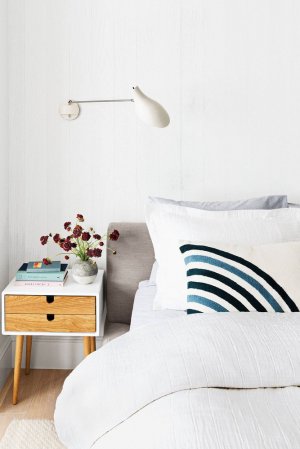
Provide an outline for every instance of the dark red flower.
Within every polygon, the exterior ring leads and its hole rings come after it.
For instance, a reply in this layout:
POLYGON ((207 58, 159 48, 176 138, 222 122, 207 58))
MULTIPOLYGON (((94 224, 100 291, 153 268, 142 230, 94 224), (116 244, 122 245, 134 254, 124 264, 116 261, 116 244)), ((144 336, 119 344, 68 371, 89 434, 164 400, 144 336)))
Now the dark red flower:
POLYGON ((52 263, 50 259, 48 258, 43 258, 42 260, 43 264, 48 265, 52 263))
POLYGON ((119 237, 120 234, 118 233, 120 232, 115 229, 109 236, 109 239, 115 241, 117 241, 119 237))
POLYGON ((75 226, 75 228, 73 230, 73 234, 74 238, 79 238, 81 235, 82 231, 80 226, 75 226))
POLYGON ((78 247, 77 246, 77 244, 75 243, 71 243, 71 247, 74 248, 78 247))
POLYGON ((73 234, 74 238, 78 238, 80 237, 82 233, 82 229, 81 226, 78 225, 77 224, 73 230, 73 234))
POLYGON ((99 244, 99 246, 104 246, 104 242, 100 241, 99 244))
POLYGON ((84 241, 88 241, 91 237, 90 233, 88 232, 83 232, 82 235, 82 240, 84 241))
POLYGON ((43 245, 47 244, 49 236, 41 236, 40 239, 41 244, 43 245))
POLYGON ((84 220, 84 218, 82 214, 77 214, 77 216, 76 217, 79 222, 83 222, 84 220))
POLYGON ((64 228, 66 231, 69 226, 70 226, 71 222, 65 222, 64 224, 64 228))
POLYGON ((60 240, 60 236, 57 232, 53 237, 53 241, 56 243, 58 243, 60 240))
POLYGON ((65 259, 68 260, 69 260, 69 256, 67 255, 65 255, 65 259))
POLYGON ((62 245, 63 250, 68 252, 69 251, 70 251, 72 247, 70 242, 66 240, 62 245))
POLYGON ((94 251, 94 257, 101 257, 102 251, 100 248, 95 248, 94 251))
POLYGON ((88 249, 87 252, 88 257, 94 257, 94 250, 92 249, 88 249))
POLYGON ((101 240, 101 236, 99 234, 95 234, 94 233, 93 238, 97 240, 101 240))

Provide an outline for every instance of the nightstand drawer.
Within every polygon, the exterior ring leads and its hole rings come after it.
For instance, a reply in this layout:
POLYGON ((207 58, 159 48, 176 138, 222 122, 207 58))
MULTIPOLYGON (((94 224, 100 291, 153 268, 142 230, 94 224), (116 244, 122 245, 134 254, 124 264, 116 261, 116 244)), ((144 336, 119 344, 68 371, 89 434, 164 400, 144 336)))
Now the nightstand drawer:
POLYGON ((19 314, 17 313, 25 314, 29 313, 32 314, 63 314, 78 315, 82 314, 95 315, 96 298, 92 296, 48 296, 12 295, 5 295, 5 314, 19 314))
POLYGON ((22 332, 38 332, 75 333, 91 333, 96 331, 96 320, 95 315, 83 315, 67 314, 63 315, 47 314, 15 314, 5 313, 5 331, 22 332))

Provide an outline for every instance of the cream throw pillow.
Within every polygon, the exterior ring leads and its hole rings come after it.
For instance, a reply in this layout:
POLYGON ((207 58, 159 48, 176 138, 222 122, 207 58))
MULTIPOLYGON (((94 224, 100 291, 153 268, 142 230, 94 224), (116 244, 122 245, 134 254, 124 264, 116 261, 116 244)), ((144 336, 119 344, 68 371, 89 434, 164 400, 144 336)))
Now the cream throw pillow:
POLYGON ((179 247, 186 265, 187 285, 187 313, 203 312, 251 312, 255 311, 264 312, 299 312, 300 306, 300 242, 291 242, 252 246, 217 244, 189 243, 185 242, 179 247))

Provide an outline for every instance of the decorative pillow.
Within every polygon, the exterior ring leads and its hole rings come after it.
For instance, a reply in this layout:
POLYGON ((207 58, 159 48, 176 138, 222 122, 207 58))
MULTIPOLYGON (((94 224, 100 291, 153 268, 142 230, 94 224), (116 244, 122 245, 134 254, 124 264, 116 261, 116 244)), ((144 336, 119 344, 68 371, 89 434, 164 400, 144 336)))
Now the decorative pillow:
POLYGON ((208 312, 248 312, 252 311, 265 312, 299 312, 300 304, 300 242, 287 242, 274 244, 251 246, 215 244, 205 245, 193 243, 186 243, 179 247, 186 265, 187 283, 187 313, 208 312))
POLYGON ((155 251, 155 257, 158 263, 158 270, 156 280, 157 290, 154 302, 154 310, 172 309, 179 310, 186 310, 186 283, 183 260, 178 249, 179 242, 183 240, 194 241, 252 245, 300 240, 300 209, 284 208, 285 209, 266 210, 208 211, 168 204, 161 204, 149 202, 146 209, 146 220, 155 251))
POLYGON ((287 208, 288 206, 287 195, 272 195, 262 197, 233 201, 224 201, 202 202, 180 201, 169 199, 154 197, 149 197, 149 201, 164 204, 171 204, 181 206, 188 207, 205 210, 219 211, 236 210, 246 210, 269 209, 287 208))

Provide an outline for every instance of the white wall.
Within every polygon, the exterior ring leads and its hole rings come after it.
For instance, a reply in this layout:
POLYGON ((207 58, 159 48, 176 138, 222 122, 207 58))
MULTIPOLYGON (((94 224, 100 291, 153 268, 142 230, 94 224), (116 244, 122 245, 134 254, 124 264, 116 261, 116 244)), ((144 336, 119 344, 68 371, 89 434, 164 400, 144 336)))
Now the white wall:
MULTIPOLYGON (((0 290, 4 288, 8 278, 8 72, 7 61, 8 57, 7 46, 7 0, 0 0, 0 90, 0 210, 0 246, 1 252, 0 275, 0 290)), ((10 339, 3 337, 0 332, 0 388, 2 387, 11 366, 11 350, 10 339)))
MULTIPOLYGON (((45 232, 57 231, 65 220, 78 212, 85 214, 101 233, 111 220, 143 220, 143 204, 148 194, 193 200, 234 199, 270 193, 287 193, 292 201, 300 200, 299 178, 300 152, 300 27, 300 3, 293 0, 254 0, 246 2, 237 0, 91 0, 9 0, 10 29, 9 43, 10 57, 10 192, 10 275, 23 261, 44 256, 46 251, 39 244, 39 236, 45 232), (130 96, 130 87, 138 83, 146 93, 162 102, 171 114, 171 127, 162 130, 147 128, 136 120, 130 104, 101 104, 83 106, 80 118, 73 122, 62 121, 57 112, 59 104, 67 99, 125 97, 130 96)), ((49 248, 49 256, 55 255, 55 248, 49 248)))

